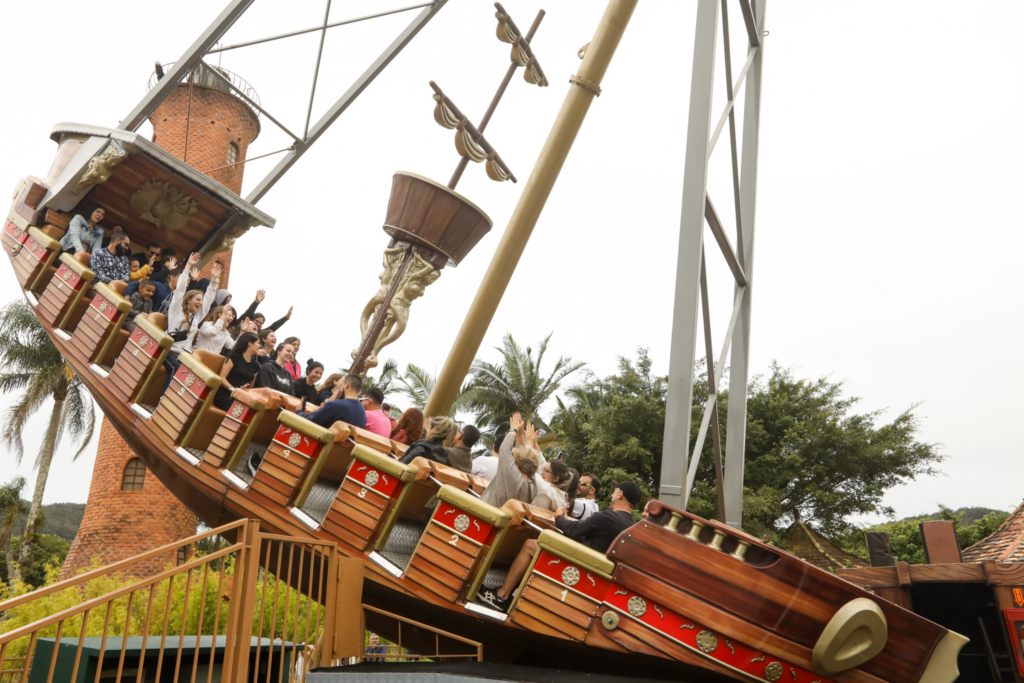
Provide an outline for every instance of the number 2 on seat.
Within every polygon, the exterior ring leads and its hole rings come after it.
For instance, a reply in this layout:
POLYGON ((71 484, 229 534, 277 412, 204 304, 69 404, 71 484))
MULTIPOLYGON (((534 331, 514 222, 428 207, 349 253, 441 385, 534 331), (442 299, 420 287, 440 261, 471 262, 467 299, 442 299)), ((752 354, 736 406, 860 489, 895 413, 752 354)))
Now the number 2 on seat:
POLYGON ((459 539, 458 536, 453 534, 450 541, 447 543, 453 546, 456 546, 459 539))

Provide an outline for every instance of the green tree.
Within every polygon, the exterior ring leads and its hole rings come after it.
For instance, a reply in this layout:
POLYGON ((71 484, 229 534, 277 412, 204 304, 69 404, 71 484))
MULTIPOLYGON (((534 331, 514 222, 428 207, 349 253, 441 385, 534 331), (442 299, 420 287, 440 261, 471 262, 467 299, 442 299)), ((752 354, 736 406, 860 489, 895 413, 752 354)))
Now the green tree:
MULTIPOLYGON (((843 396, 842 383, 794 378, 792 371, 773 362, 769 377, 755 377, 748 387, 748 414, 744 490, 744 529, 779 546, 796 515, 833 537, 851 529, 847 516, 872 512, 892 513, 881 502, 886 490, 934 472, 933 466, 943 459, 934 445, 916 441, 919 422, 912 407, 885 424, 881 422, 881 411, 859 414, 853 410, 858 398, 843 396)), ((591 378, 568 393, 569 404, 561 403, 553 421, 569 465, 602 475, 614 469, 630 473, 649 493, 657 492, 660 480, 667 378, 652 376, 649 356, 641 349, 636 362, 620 358, 619 372, 602 380, 591 378)), ((699 515, 713 519, 718 514, 711 439, 708 435, 703 445, 689 509, 699 515)), ((707 373, 699 367, 695 383, 691 422, 690 452, 694 446, 708 396, 707 373)), ((718 397, 724 452, 729 395, 726 389, 718 397)))
MULTIPOLYGON (((53 535, 38 532, 33 550, 31 568, 19 579, 30 586, 37 588, 41 586, 46 582, 48 568, 53 567, 59 570, 63 563, 70 549, 70 543, 66 540, 53 535)), ((20 552, 21 538, 11 538, 11 545, 14 553, 20 552)), ((8 573, 0 568, 0 580, 8 581, 8 573)), ((26 501, 26 509, 28 505, 26 501)))
POLYGON ((95 417, 91 399, 85 387, 51 341, 26 302, 17 301, 0 310, 0 392, 22 392, 4 415, 0 443, 15 454, 16 462, 20 465, 24 452, 22 433, 30 418, 52 399, 53 404, 47 429, 35 464, 38 474, 22 540, 18 562, 23 576, 29 572, 41 520, 40 509, 47 479, 55 449, 66 431, 79 447, 71 459, 77 458, 87 446, 93 434, 95 417))
POLYGON ((510 334, 506 334, 501 347, 496 348, 502 355, 499 363, 490 363, 478 358, 474 362, 471 369, 472 378, 470 395, 466 404, 466 409, 477 413, 477 426, 491 431, 499 425, 506 424, 514 413, 519 412, 525 421, 534 423, 546 431, 551 431, 539 413, 541 406, 553 396, 565 378, 585 365, 563 356, 556 361, 550 373, 545 376, 541 369, 551 334, 544 338, 539 345, 535 358, 531 347, 522 348, 510 334))
POLYGON ((372 387, 380 388, 382 392, 387 392, 393 382, 399 378, 399 370, 397 362, 392 359, 388 359, 380 369, 380 373, 376 377, 366 376, 363 382, 363 391, 372 387))
POLYGON ((18 566, 14 559, 13 531, 23 516, 28 515, 29 507, 26 501, 22 500, 21 495, 26 482, 24 477, 17 477, 0 487, 0 545, 5 551, 5 565, 4 580, 12 578, 16 581, 21 580, 21 574, 18 566))
MULTIPOLYGON (((423 410, 429 396, 432 392, 436 383, 436 378, 426 370, 414 364, 407 364, 405 373, 395 376, 397 392, 406 396, 414 407, 423 410)), ((458 412, 465 409, 471 393, 470 383, 465 383, 451 406, 448 416, 454 418, 458 412)))
MULTIPOLYGON (((865 532, 874 531, 888 533, 896 560, 905 561, 911 564, 922 564, 926 562, 923 540, 920 531, 920 523, 935 520, 936 515, 922 515, 861 528, 854 528, 836 539, 837 544, 848 552, 869 559, 864 536, 865 532)), ((992 512, 970 524, 962 524, 963 513, 941 506, 939 519, 953 521, 960 548, 964 550, 994 533, 1011 514, 999 511, 992 512)))

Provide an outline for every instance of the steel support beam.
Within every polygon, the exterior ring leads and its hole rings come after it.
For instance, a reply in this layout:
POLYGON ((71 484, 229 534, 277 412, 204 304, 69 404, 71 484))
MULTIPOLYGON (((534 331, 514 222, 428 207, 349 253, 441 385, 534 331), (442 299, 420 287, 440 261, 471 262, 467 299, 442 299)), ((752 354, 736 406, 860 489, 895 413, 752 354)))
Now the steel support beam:
POLYGON ((697 320, 706 196, 708 154, 719 7, 718 0, 698 0, 684 168, 683 191, 670 357, 666 413, 659 499, 670 505, 685 508, 689 493, 686 482, 697 335, 697 320))
POLYGON ((381 54, 370 66, 317 122, 309 130, 305 140, 295 145, 295 149, 287 153, 245 199, 252 204, 257 203, 318 139, 404 48, 449 0, 438 0, 431 6, 424 8, 406 28, 381 54))
POLYGON ((189 48, 167 73, 155 85, 117 127, 122 130, 135 131, 173 90, 182 79, 195 67, 208 51, 249 7, 254 0, 232 0, 217 18, 189 48))
MULTIPOLYGON (((754 255, 755 216, 762 73, 764 47, 763 40, 753 59, 745 83, 742 148, 742 158, 740 172, 740 232, 742 237, 739 257, 749 283, 742 301, 733 339, 733 352, 730 370, 730 394, 726 442, 725 478, 726 494, 726 522, 739 529, 742 521, 747 393, 749 374, 749 353, 754 255)), ((754 0, 755 38, 763 35, 767 0, 754 0)))

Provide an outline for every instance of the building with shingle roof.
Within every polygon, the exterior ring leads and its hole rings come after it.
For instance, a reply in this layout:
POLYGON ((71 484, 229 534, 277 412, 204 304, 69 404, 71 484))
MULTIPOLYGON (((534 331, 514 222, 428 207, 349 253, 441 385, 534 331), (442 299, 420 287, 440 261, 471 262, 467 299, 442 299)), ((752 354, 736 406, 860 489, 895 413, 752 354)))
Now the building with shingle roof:
POLYGON ((845 568, 857 568, 870 566, 869 562, 862 558, 844 551, 839 548, 821 534, 801 521, 797 521, 789 529, 787 533, 788 552, 814 565, 827 571, 834 571, 845 568))
POLYGON ((1024 563, 1024 502, 1004 522, 996 531, 987 537, 962 551, 963 562, 979 562, 990 561, 1006 563, 1024 563))

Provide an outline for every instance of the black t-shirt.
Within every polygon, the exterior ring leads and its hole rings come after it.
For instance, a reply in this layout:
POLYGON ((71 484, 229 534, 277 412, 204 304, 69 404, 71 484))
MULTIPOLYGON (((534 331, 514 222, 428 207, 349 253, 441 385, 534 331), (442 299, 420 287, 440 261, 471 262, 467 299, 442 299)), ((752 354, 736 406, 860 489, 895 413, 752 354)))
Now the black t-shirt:
POLYGON ((561 516, 556 519, 556 526, 566 537, 576 541, 600 553, 606 553, 614 540, 620 533, 634 525, 635 521, 631 513, 621 510, 616 511, 608 510, 603 510, 592 515, 584 521, 577 521, 561 516))
MULTIPOLYGON (((241 387, 247 384, 252 385, 255 377, 260 370, 260 366, 255 356, 247 362, 242 354, 232 354, 229 359, 232 363, 232 368, 228 371, 227 380, 232 387, 241 387)), ((214 406, 226 411, 231 405, 230 390, 225 387, 220 387, 214 399, 214 406)))
POLYGON ((321 405, 320 395, 317 391, 315 385, 308 384, 305 376, 294 382, 294 392, 296 397, 300 399, 306 398, 309 403, 317 405, 321 405))

